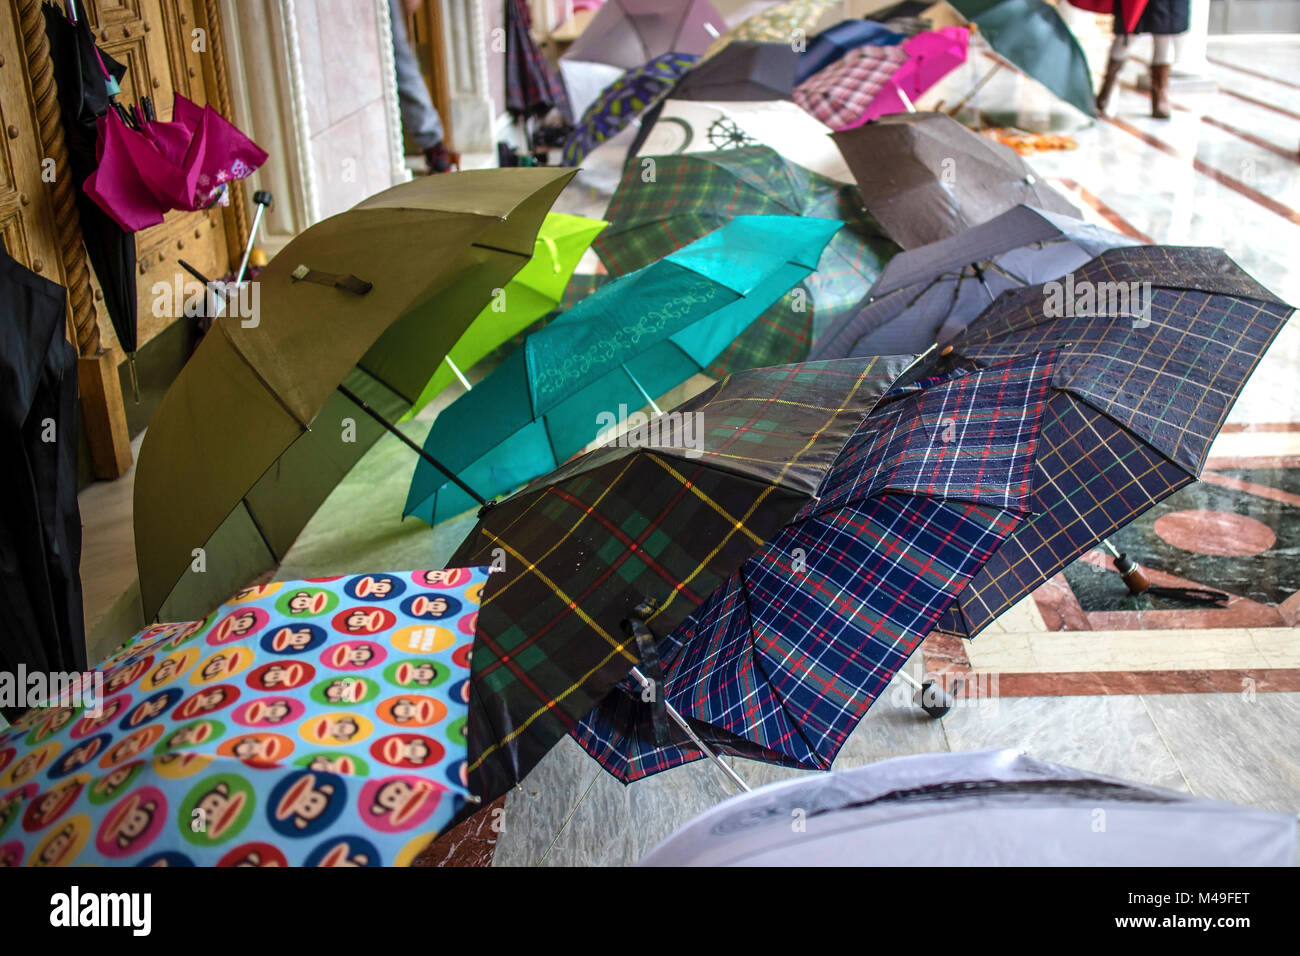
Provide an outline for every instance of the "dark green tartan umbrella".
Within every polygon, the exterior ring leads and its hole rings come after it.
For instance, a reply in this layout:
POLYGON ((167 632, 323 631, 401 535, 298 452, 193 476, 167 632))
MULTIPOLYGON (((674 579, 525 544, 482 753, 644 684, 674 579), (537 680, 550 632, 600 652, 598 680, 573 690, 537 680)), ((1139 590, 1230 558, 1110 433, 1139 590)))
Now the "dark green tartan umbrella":
POLYGON ((720 151, 638 158, 630 163, 605 215, 612 224, 592 246, 612 276, 619 276, 646 266, 738 216, 748 214, 809 216, 840 219, 847 224, 827 246, 816 272, 767 310, 707 370, 715 376, 738 370, 803 361, 815 337, 837 319, 847 316, 879 275, 886 261, 899 250, 864 209, 857 190, 800 167, 766 146, 752 146, 720 151))
POLYGON ((660 635, 669 633, 814 496, 841 448, 910 360, 877 356, 738 372, 648 425, 630 441, 617 440, 573 461, 490 509, 451 560, 451 565, 505 565, 492 579, 477 619, 470 692, 469 775, 471 789, 486 802, 511 788, 637 664, 653 672, 653 661, 628 629, 636 618, 660 635))

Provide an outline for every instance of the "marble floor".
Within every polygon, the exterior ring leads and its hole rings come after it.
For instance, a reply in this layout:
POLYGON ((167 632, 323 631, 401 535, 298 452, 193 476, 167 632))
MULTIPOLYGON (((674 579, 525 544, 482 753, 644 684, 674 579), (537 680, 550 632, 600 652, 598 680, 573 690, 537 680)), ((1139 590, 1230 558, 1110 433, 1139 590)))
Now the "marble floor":
MULTIPOLYGON (((838 757, 840 768, 920 752, 1015 746, 1043 759, 1275 810, 1300 811, 1300 453, 1300 320, 1291 321, 1256 372, 1214 448, 1203 482, 1188 488, 1122 532, 1115 542, 1142 562, 1157 584, 1220 589, 1230 596, 1225 608, 1199 608, 1127 595, 1102 553, 1087 555, 1004 615, 973 643, 931 636, 908 664, 911 673, 960 683, 957 706, 940 721, 924 716, 900 680, 877 701, 838 757)), ((1128 64, 1109 117, 1089 126, 1064 117, 1078 148, 1030 156, 1029 161, 1095 221, 1144 241, 1220 246, 1285 300, 1300 301, 1300 97, 1300 37, 1211 39, 1208 72, 1211 91, 1175 90, 1172 120, 1151 120, 1138 62, 1128 64)), ((484 865, 619 865, 633 862, 684 821, 734 792, 717 768, 702 761, 623 787, 570 740, 563 741, 501 805, 501 813, 483 813, 436 845, 428 861, 484 865)), ((278 578, 324 575, 358 568, 440 566, 468 529, 471 515, 433 529, 398 517, 414 462, 399 442, 385 436, 337 488, 286 557, 278 578)), ((86 542, 82 563, 93 652, 110 648, 136 627, 129 477, 82 492, 86 542)), ((1032 84, 1002 70, 980 93, 979 105, 1056 125, 1052 105, 1032 84)), ((752 786, 799 772, 728 758, 752 786)), ((599 212, 600 190, 587 181, 567 202, 569 211, 599 212)), ((403 428, 418 442, 446 397, 403 428)), ((1101 65, 1104 37, 1083 37, 1093 63, 1101 65)))

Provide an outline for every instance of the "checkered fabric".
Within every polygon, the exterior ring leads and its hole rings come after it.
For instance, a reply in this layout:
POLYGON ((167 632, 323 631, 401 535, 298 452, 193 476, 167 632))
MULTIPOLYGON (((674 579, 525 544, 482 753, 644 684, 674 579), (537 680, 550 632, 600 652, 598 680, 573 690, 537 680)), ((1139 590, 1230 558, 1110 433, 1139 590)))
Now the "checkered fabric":
POLYGON ((863 208, 856 190, 792 163, 767 146, 752 146, 719 151, 654 157, 654 179, 646 182, 640 161, 629 166, 604 215, 612 224, 592 245, 611 275, 618 276, 642 268, 743 214, 798 215, 840 219, 847 224, 827 245, 817 270, 764 313, 707 369, 714 377, 743 369, 803 361, 814 338, 833 322, 852 313, 889 258, 898 251, 863 208))
POLYGON ((508 790, 639 661, 635 643, 621 627, 639 603, 654 601, 650 626, 661 634, 670 632, 811 498, 848 438, 909 361, 906 357, 843 360, 750 371, 731 376, 648 426, 642 447, 606 446, 576 460, 489 510, 457 554, 505 560, 479 613, 473 659, 469 730, 470 785, 486 801, 508 790))
POLYGON ((604 89, 579 120, 562 153, 563 165, 576 166, 587 153, 626 127, 640 113, 660 100, 699 58, 692 54, 669 52, 654 58, 648 62, 628 71, 604 89))
POLYGON ((506 0, 506 56, 505 69, 506 91, 506 109, 515 116, 530 117, 542 117, 553 107, 558 108, 566 120, 572 120, 571 109, 563 82, 539 50, 530 31, 531 15, 524 0, 506 0))
POLYGON ((868 107, 887 82, 908 59, 908 55, 901 46, 864 46, 852 50, 843 57, 812 76, 794 89, 792 97, 795 103, 833 129, 843 129, 860 121, 868 107))
POLYGON ((1034 478, 1032 518, 1004 543, 940 622, 940 629, 972 638, 997 616, 1099 542, 1199 475, 1212 443, 1250 375, 1292 311, 1216 249, 1140 246, 1108 251, 1061 280, 1059 288, 1079 308, 1084 294, 1106 295, 1100 283, 1139 283, 1137 316, 1061 315, 1051 283, 1005 292, 952 343, 956 354, 982 364, 1068 345, 1057 367, 1034 478), (1146 312, 1144 282, 1150 282, 1150 312, 1146 312))
MULTIPOLYGON (((1035 447, 1053 371, 1053 355, 1037 355, 894 396, 864 421, 827 474, 814 499, 661 644, 666 700, 693 723, 703 740, 722 752, 808 769, 828 769, 850 732, 957 594, 1026 515, 1035 447)), ((574 738, 612 774, 627 782, 702 756, 680 733, 671 747, 655 748, 649 707, 625 681, 575 728, 574 738)))

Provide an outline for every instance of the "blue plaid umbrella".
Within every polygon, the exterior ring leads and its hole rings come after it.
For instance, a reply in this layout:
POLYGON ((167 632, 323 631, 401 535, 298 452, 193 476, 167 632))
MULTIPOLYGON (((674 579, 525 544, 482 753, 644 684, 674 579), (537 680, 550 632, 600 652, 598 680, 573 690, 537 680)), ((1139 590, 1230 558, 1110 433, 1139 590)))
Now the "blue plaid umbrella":
MULTIPOLYGON (((973 575, 1027 516, 1034 449, 1056 359, 1051 353, 896 391, 860 424, 819 487, 817 496, 659 646, 665 701, 691 722, 698 736, 716 751, 806 769, 827 770, 855 725, 973 575)), ((625 681, 576 727, 572 736, 611 773, 626 783, 703 756, 677 728, 667 747, 656 746, 651 705, 642 701, 640 685, 625 681)))
POLYGON ((669 52, 656 57, 644 64, 629 70, 603 90, 578 121, 563 151, 563 165, 576 166, 586 154, 623 129, 639 114, 662 98, 699 58, 691 54, 669 52))

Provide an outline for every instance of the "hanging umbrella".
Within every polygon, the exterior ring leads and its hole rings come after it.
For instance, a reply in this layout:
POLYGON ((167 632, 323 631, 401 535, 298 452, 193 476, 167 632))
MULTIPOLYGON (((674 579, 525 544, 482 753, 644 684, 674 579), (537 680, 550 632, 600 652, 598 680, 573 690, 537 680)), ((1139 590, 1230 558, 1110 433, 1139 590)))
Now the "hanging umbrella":
POLYGON ((0 243, 0 435, 3 441, 5 466, 0 474, 0 596, 6 621, 4 642, 0 642, 0 670, 12 676, 23 666, 31 673, 81 672, 86 661, 80 575, 81 524, 77 495, 77 354, 66 338, 66 290, 17 263, 0 243))
POLYGON ((475 616, 489 580, 484 568, 372 573, 321 580, 276 582, 245 588, 203 620, 149 627, 102 666, 106 699, 32 709, 25 720, 0 736, 0 790, 8 794, 9 810, 0 817, 0 861, 30 865, 385 866, 409 864, 466 803, 466 686, 475 616))
POLYGON ((594 16, 578 38, 560 59, 560 69, 576 115, 585 111, 607 86, 625 72, 642 66, 659 56, 672 52, 700 56, 723 27, 723 19, 707 0, 608 0, 594 16))
POLYGON ((608 223, 549 211, 538 231, 533 256, 478 315, 447 354, 411 408, 400 420, 408 420, 461 376, 461 370, 468 369, 559 306, 574 276, 573 271, 593 240, 608 223))
MULTIPOLYGON (((742 216, 658 262, 613 281, 533 335, 477 386, 439 414, 424 445, 482 498, 508 492, 553 469, 599 436, 602 413, 653 405, 655 399, 702 370, 752 321, 816 266, 826 244, 843 223, 827 219, 742 216)), ((433 524, 473 506, 474 500, 431 467, 417 465, 404 511, 433 524)))
POLYGON ((1060 277, 1106 250, 1135 244, 1133 239, 1072 219, 1020 205, 981 225, 935 243, 904 252, 893 258, 863 301, 859 311, 836 322, 813 346, 811 358, 824 359, 855 355, 919 353, 956 335, 1002 291, 1060 277))
POLYGON ((217 320, 163 399, 146 435, 136 468, 134 526, 144 614, 151 620, 165 604, 169 618, 201 613, 226 593, 275 565, 334 486, 381 433, 355 403, 358 396, 378 418, 391 422, 415 403, 439 363, 498 289, 504 287, 533 254, 537 230, 550 206, 573 173, 543 167, 458 172, 397 185, 309 228, 282 250, 259 276, 260 307, 251 320, 239 309, 217 320))
POLYGON ((77 185, 76 200, 84 245, 103 292, 103 301, 120 346, 132 360, 137 347, 137 263, 135 237, 118 226, 85 192, 82 185, 96 168, 97 120, 109 112, 113 96, 127 69, 95 46, 93 35, 85 16, 73 23, 55 4, 42 5, 72 177, 77 185))
POLYGON ((976 24, 994 51, 1022 72, 1038 81, 1055 95, 1090 117, 1096 117, 1095 99, 1086 57, 1070 29, 1055 8, 1039 0, 948 0, 963 17, 976 24))
POLYGON ((606 216, 612 224, 592 245, 611 275, 617 276, 641 268, 741 214, 801 216, 841 219, 846 225, 828 245, 817 271, 758 319, 710 368, 711 374, 803 359, 814 337, 839 315, 852 309, 878 276, 883 263, 894 251, 872 219, 863 212, 853 187, 827 179, 798 166, 771 148, 755 146, 703 153, 654 157, 654 179, 643 183, 640 163, 629 167, 612 199, 606 216))
POLYGON ((525 0, 507 0, 505 8, 506 49, 505 58, 506 110, 518 118, 538 118, 546 115, 553 108, 558 109, 566 120, 572 120, 572 113, 563 84, 537 46, 531 32, 531 14, 525 0))
POLYGON ((472 791, 487 802, 514 786, 642 657, 642 645, 627 628, 645 617, 656 630, 671 631, 816 493, 828 466, 862 419, 905 366, 907 359, 851 359, 832 362, 753 370, 729 376, 647 427, 644 443, 612 442, 578 459, 490 509, 458 551, 454 563, 469 555, 505 555, 500 581, 479 613, 473 657, 469 729, 469 778, 472 791))
MULTIPOLYGON (((958 361, 982 366, 1016 356, 1070 346, 1055 375, 1035 470, 1031 502, 1033 515, 999 549, 945 614, 940 629, 971 638, 1008 607, 1159 501, 1198 478, 1213 441, 1251 373, 1293 310, 1243 272, 1222 250, 1139 245, 1107 251, 1057 282, 1007 291, 950 343, 946 356, 931 356, 926 365, 958 361)), ((1128 574, 1123 558, 1116 564, 1128 574)))
POLYGON ((168 210, 201 210, 226 200, 229 183, 249 176, 266 161, 267 154, 210 106, 201 107, 176 93, 171 122, 150 121, 140 113, 132 126, 114 111, 99 120, 99 165, 83 184, 86 192, 123 230, 136 231, 162 223, 168 210))
POLYGON ((710 46, 705 54, 705 60, 718 54, 732 42, 742 40, 789 44, 804 41, 814 32, 821 19, 833 8, 839 5, 839 0, 789 0, 769 7, 744 20, 726 32, 710 46))
POLYGON ((731 799, 695 817, 654 848, 639 862, 647 866, 924 866, 933 870, 956 866, 1087 866, 1110 867, 1187 866, 1293 866, 1296 862, 1296 816, 1255 809, 1052 764, 1012 750, 908 755, 856 768, 783 781, 731 799), (1106 838, 1100 838, 1093 824, 1103 812, 1106 838), (799 830, 790 825, 796 815, 807 823, 799 830))
POLYGON ((906 37, 876 22, 862 19, 851 19, 840 22, 818 34, 799 57, 796 82, 801 83, 843 57, 852 50, 866 46, 885 47, 900 44, 906 37))
POLYGON ((698 58, 694 54, 666 53, 626 72, 606 88, 586 110, 576 125, 563 150, 563 165, 577 166, 586 154, 631 123, 638 115, 659 100, 698 58))
POLYGON ((988 220, 1020 203, 1079 219, 1079 211, 1041 180, 1013 150, 971 131, 941 112, 889 114, 864 125, 835 133, 833 137, 854 174, 866 207, 896 242, 905 249, 936 242, 988 220))
MULTIPOLYGON (((661 686, 666 703, 692 723, 699 738, 714 751, 805 769, 826 770, 863 715, 969 580, 1028 515, 1030 475, 1054 362, 1053 356, 1036 356, 930 385, 891 402, 890 395, 858 427, 826 474, 816 496, 654 649, 663 671, 661 686)), ((652 708, 626 682, 582 719, 572 736, 612 774, 625 783, 708 755, 680 731, 666 745, 654 737, 652 708)))

